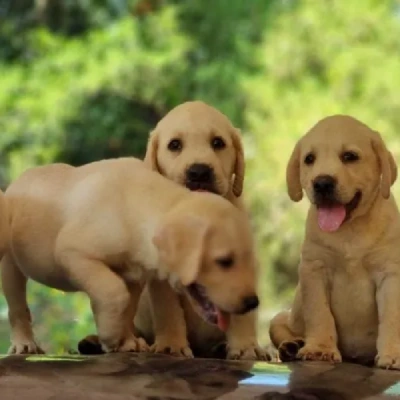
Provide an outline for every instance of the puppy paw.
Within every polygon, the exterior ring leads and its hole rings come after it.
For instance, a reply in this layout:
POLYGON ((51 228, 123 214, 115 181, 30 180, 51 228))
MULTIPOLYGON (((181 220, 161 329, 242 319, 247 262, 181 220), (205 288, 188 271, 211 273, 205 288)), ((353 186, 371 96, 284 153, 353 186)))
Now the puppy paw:
POLYGON ((23 341, 13 342, 10 348, 9 349, 8 354, 13 355, 19 355, 40 354, 45 354, 45 352, 32 340, 25 340, 27 341, 23 341))
POLYGON ((104 354, 101 343, 100 344, 99 337, 96 335, 88 335, 78 343, 78 352, 83 355, 95 355, 104 354))
POLYGON ((297 359, 300 359, 304 361, 327 361, 329 362, 338 363, 342 361, 342 358, 340 353, 336 347, 327 346, 321 345, 313 345, 307 344, 298 351, 297 355, 297 359))
POLYGON ((123 341, 122 345, 118 348, 117 352, 147 352, 149 351, 149 347, 143 338, 137 338, 133 335, 123 341))
POLYGON ((230 347, 228 344, 227 349, 227 359, 234 360, 257 360, 270 361, 272 357, 271 356, 267 349, 262 348, 257 345, 252 345, 244 347, 230 347))
POLYGON ((193 358, 193 354, 192 351, 187 343, 174 343, 170 341, 158 340, 156 339, 155 343, 150 347, 150 351, 154 353, 168 354, 169 355, 178 357, 193 358))
POLYGON ((391 369, 400 370, 400 353, 398 352, 393 352, 391 353, 380 353, 376 356, 375 361, 375 365, 380 368, 385 369, 391 369))
POLYGON ((108 353, 114 353, 119 352, 123 353, 130 352, 148 352, 149 348, 147 344, 144 339, 135 337, 134 335, 130 335, 130 336, 121 341, 121 345, 111 347, 106 345, 107 344, 102 343, 102 348, 103 352, 108 353))
POLYGON ((289 341, 285 341, 280 344, 278 350, 279 355, 279 359, 283 362, 288 362, 296 360, 299 350, 304 347, 305 343, 304 340, 300 339, 295 339, 297 340, 289 341))

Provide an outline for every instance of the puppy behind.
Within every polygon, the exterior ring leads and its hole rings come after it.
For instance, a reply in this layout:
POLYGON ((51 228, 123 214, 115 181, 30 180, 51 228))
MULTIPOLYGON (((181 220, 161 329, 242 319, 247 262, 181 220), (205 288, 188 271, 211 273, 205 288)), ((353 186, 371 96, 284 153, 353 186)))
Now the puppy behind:
POLYGON ((30 314, 26 299, 26 283, 28 277, 48 286, 69 292, 82 291, 89 295, 99 335, 104 351, 145 351, 147 346, 133 335, 132 324, 143 281, 148 278, 169 278, 180 283, 183 290, 188 292, 197 306, 221 319, 228 313, 247 313, 258 302, 255 291, 253 243, 249 224, 242 214, 227 201, 213 194, 193 193, 149 170, 141 161, 131 158, 123 158, 92 163, 78 168, 63 164, 56 164, 30 169, 11 185, 6 193, 10 206, 12 223, 10 248, 3 260, 1 268, 3 288, 9 308, 9 317, 12 333, 12 344, 10 352, 15 354, 43 352, 35 342, 30 323, 30 314), (232 261, 228 269, 225 262, 230 256, 232 261))
MULTIPOLYGON (((150 135, 145 160, 149 167, 173 181, 193 191, 203 191, 215 193, 227 199, 244 212, 244 208, 241 199, 245 169, 244 153, 239 131, 234 128, 227 117, 214 108, 200 101, 194 101, 181 104, 169 112, 158 124, 150 135)), ((242 316, 231 315, 230 324, 222 324, 227 321, 205 321, 199 317, 185 295, 179 295, 173 291, 167 281, 158 281, 154 280, 146 285, 142 294, 135 320, 135 327, 144 338, 155 345, 151 348, 155 351, 190 357, 194 354, 201 357, 212 356, 226 356, 225 351, 216 351, 228 341, 228 358, 267 359, 267 352, 258 346, 256 327, 256 312, 251 312, 242 316), (220 330, 214 323, 219 322, 220 330)), ((91 336, 81 341, 79 346, 80 352, 92 354, 99 351, 95 337, 91 336)))
POLYGON ((233 127, 228 118, 216 109, 200 101, 184 103, 174 108, 159 122, 150 136, 144 161, 154 170, 166 177, 194 191, 206 191, 218 194, 235 203, 239 203, 243 188, 245 169, 244 153, 239 131, 233 127))
POLYGON ((377 367, 400 369, 400 221, 398 209, 390 190, 397 177, 397 168, 391 153, 387 149, 380 135, 359 121, 349 116, 339 115, 325 118, 315 125, 297 144, 288 163, 287 172, 288 194, 293 201, 301 200, 304 190, 311 204, 307 218, 306 228, 299 269, 299 281, 292 310, 278 314, 271 322, 270 334, 273 344, 278 347, 283 361, 293 358, 339 362, 343 359, 366 363, 375 361, 377 367))
MULTIPOLYGON (((226 116, 214 108, 200 101, 194 101, 182 104, 174 109, 162 119, 151 134, 148 145, 145 160, 150 167, 168 178, 194 191, 206 191, 215 193, 226 198, 242 211, 245 212, 241 197, 245 172, 245 162, 243 148, 239 130, 234 127, 226 116)), ((227 341, 228 358, 257 359, 268 359, 267 351, 258 346, 256 327, 256 313, 252 312, 242 316, 232 316, 229 325, 218 324, 217 326, 200 320, 184 296, 179 298, 165 282, 153 282, 148 284, 142 296, 135 322, 135 326, 147 340, 154 343, 153 350, 160 352, 170 352, 191 356, 191 349, 199 356, 216 356, 215 348, 227 341), (152 314, 150 310, 150 298, 153 304, 152 314)))

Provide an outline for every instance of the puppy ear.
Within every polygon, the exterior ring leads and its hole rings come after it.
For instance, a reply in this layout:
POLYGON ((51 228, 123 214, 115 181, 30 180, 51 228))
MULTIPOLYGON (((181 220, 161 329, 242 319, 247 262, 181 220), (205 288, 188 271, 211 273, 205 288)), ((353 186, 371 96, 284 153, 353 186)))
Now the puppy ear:
POLYGON ((288 192, 289 196, 292 201, 296 202, 300 201, 303 197, 303 192, 300 180, 300 140, 296 145, 292 153, 287 166, 286 173, 286 180, 288 192))
POLYGON ((233 194, 237 197, 241 196, 243 190, 243 186, 245 171, 245 162, 244 151, 242 141, 240 136, 240 132, 238 129, 234 129, 232 132, 233 145, 236 151, 236 158, 234 170, 234 174, 235 176, 233 182, 232 188, 233 194))
POLYGON ((390 197, 390 189, 392 185, 397 179, 397 166, 392 154, 387 150, 386 146, 378 132, 375 132, 375 136, 372 141, 372 147, 378 159, 379 164, 381 173, 381 193, 384 198, 387 199, 390 197))
POLYGON ((204 252, 204 244, 206 235, 209 229, 208 224, 200 218, 194 216, 190 216, 177 220, 167 221, 159 228, 153 238, 153 242, 159 252, 160 260, 165 266, 168 272, 175 274, 183 285, 187 286, 195 282, 201 268, 204 252))
POLYGON ((388 150, 389 157, 389 161, 391 173, 391 184, 392 186, 397 179, 398 174, 398 170, 397 165, 394 159, 393 154, 389 151, 388 150))
POLYGON ((159 169, 157 161, 157 154, 159 142, 158 135, 157 131, 152 131, 150 134, 147 144, 146 152, 145 156, 143 160, 145 164, 151 168, 153 170, 159 172, 159 169))

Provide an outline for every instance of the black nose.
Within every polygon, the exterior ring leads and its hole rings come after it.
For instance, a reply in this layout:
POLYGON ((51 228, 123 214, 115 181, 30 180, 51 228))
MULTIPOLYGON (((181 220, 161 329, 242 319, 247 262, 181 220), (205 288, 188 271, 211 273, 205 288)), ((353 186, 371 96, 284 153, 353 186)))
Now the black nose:
POLYGON ((211 167, 205 164, 204 164, 197 163, 192 165, 188 168, 186 172, 187 180, 191 182, 206 183, 208 183, 212 181, 213 175, 213 171, 211 167))
POLYGON ((331 176, 327 175, 323 175, 316 178, 313 183, 313 188, 315 193, 324 195, 333 193, 336 185, 336 179, 331 176))
POLYGON ((244 313, 248 312, 257 308, 259 304, 259 300, 258 296, 254 295, 252 296, 248 296, 243 299, 243 311, 244 313))

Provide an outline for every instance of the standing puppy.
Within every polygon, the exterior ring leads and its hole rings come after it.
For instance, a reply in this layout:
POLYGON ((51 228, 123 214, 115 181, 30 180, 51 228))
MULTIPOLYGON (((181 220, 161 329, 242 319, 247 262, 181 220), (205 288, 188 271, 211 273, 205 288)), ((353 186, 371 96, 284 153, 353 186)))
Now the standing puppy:
MULTIPOLYGON (((171 180, 194 191, 202 191, 215 193, 227 199, 245 214, 241 199, 245 167, 243 150, 239 132, 232 125, 227 117, 212 107, 199 101, 181 104, 168 113, 158 124, 151 134, 148 144, 145 161, 150 168, 171 180)), ((242 316, 232 314, 231 319, 203 321, 194 311, 186 296, 177 294, 166 281, 155 280, 147 284, 141 297, 135 321, 135 327, 144 338, 153 344, 153 351, 191 357, 193 350, 196 356, 215 356, 214 347, 227 341, 229 358, 256 359, 267 359, 267 352, 258 346, 256 327, 256 312, 251 312, 242 316)), ((90 336, 80 342, 79 348, 82 353, 96 353, 96 337, 90 336)), ((230 258, 226 260, 226 269, 229 270, 234 260, 230 258)))
POLYGON ((26 285, 28 277, 51 287, 68 292, 84 291, 90 299, 103 351, 146 351, 146 345, 133 334, 132 325, 143 283, 149 276, 162 279, 168 278, 179 283, 197 307, 223 320, 228 313, 247 313, 258 306, 255 284, 255 263, 251 230, 246 218, 232 204, 218 196, 207 193, 193 193, 148 169, 142 161, 132 158, 122 158, 96 162, 75 168, 63 163, 30 169, 8 187, 6 194, 10 206, 11 220, 10 248, 3 260, 1 267, 2 285, 8 305, 12 336, 11 353, 20 354, 42 352, 34 340, 26 297, 26 285), (232 260, 228 269, 226 260, 232 260))
POLYGON ((387 149, 379 134, 351 116, 338 115, 325 118, 315 125, 297 144, 288 163, 287 172, 288 194, 294 202, 302 199, 304 189, 311 203, 308 215, 299 271, 299 281, 292 310, 278 314, 271 322, 270 336, 284 361, 293 358, 339 362, 343 359, 367 363, 375 360, 377 367, 400 369, 400 222, 399 211, 389 189, 397 177, 397 167, 391 154, 387 149))

